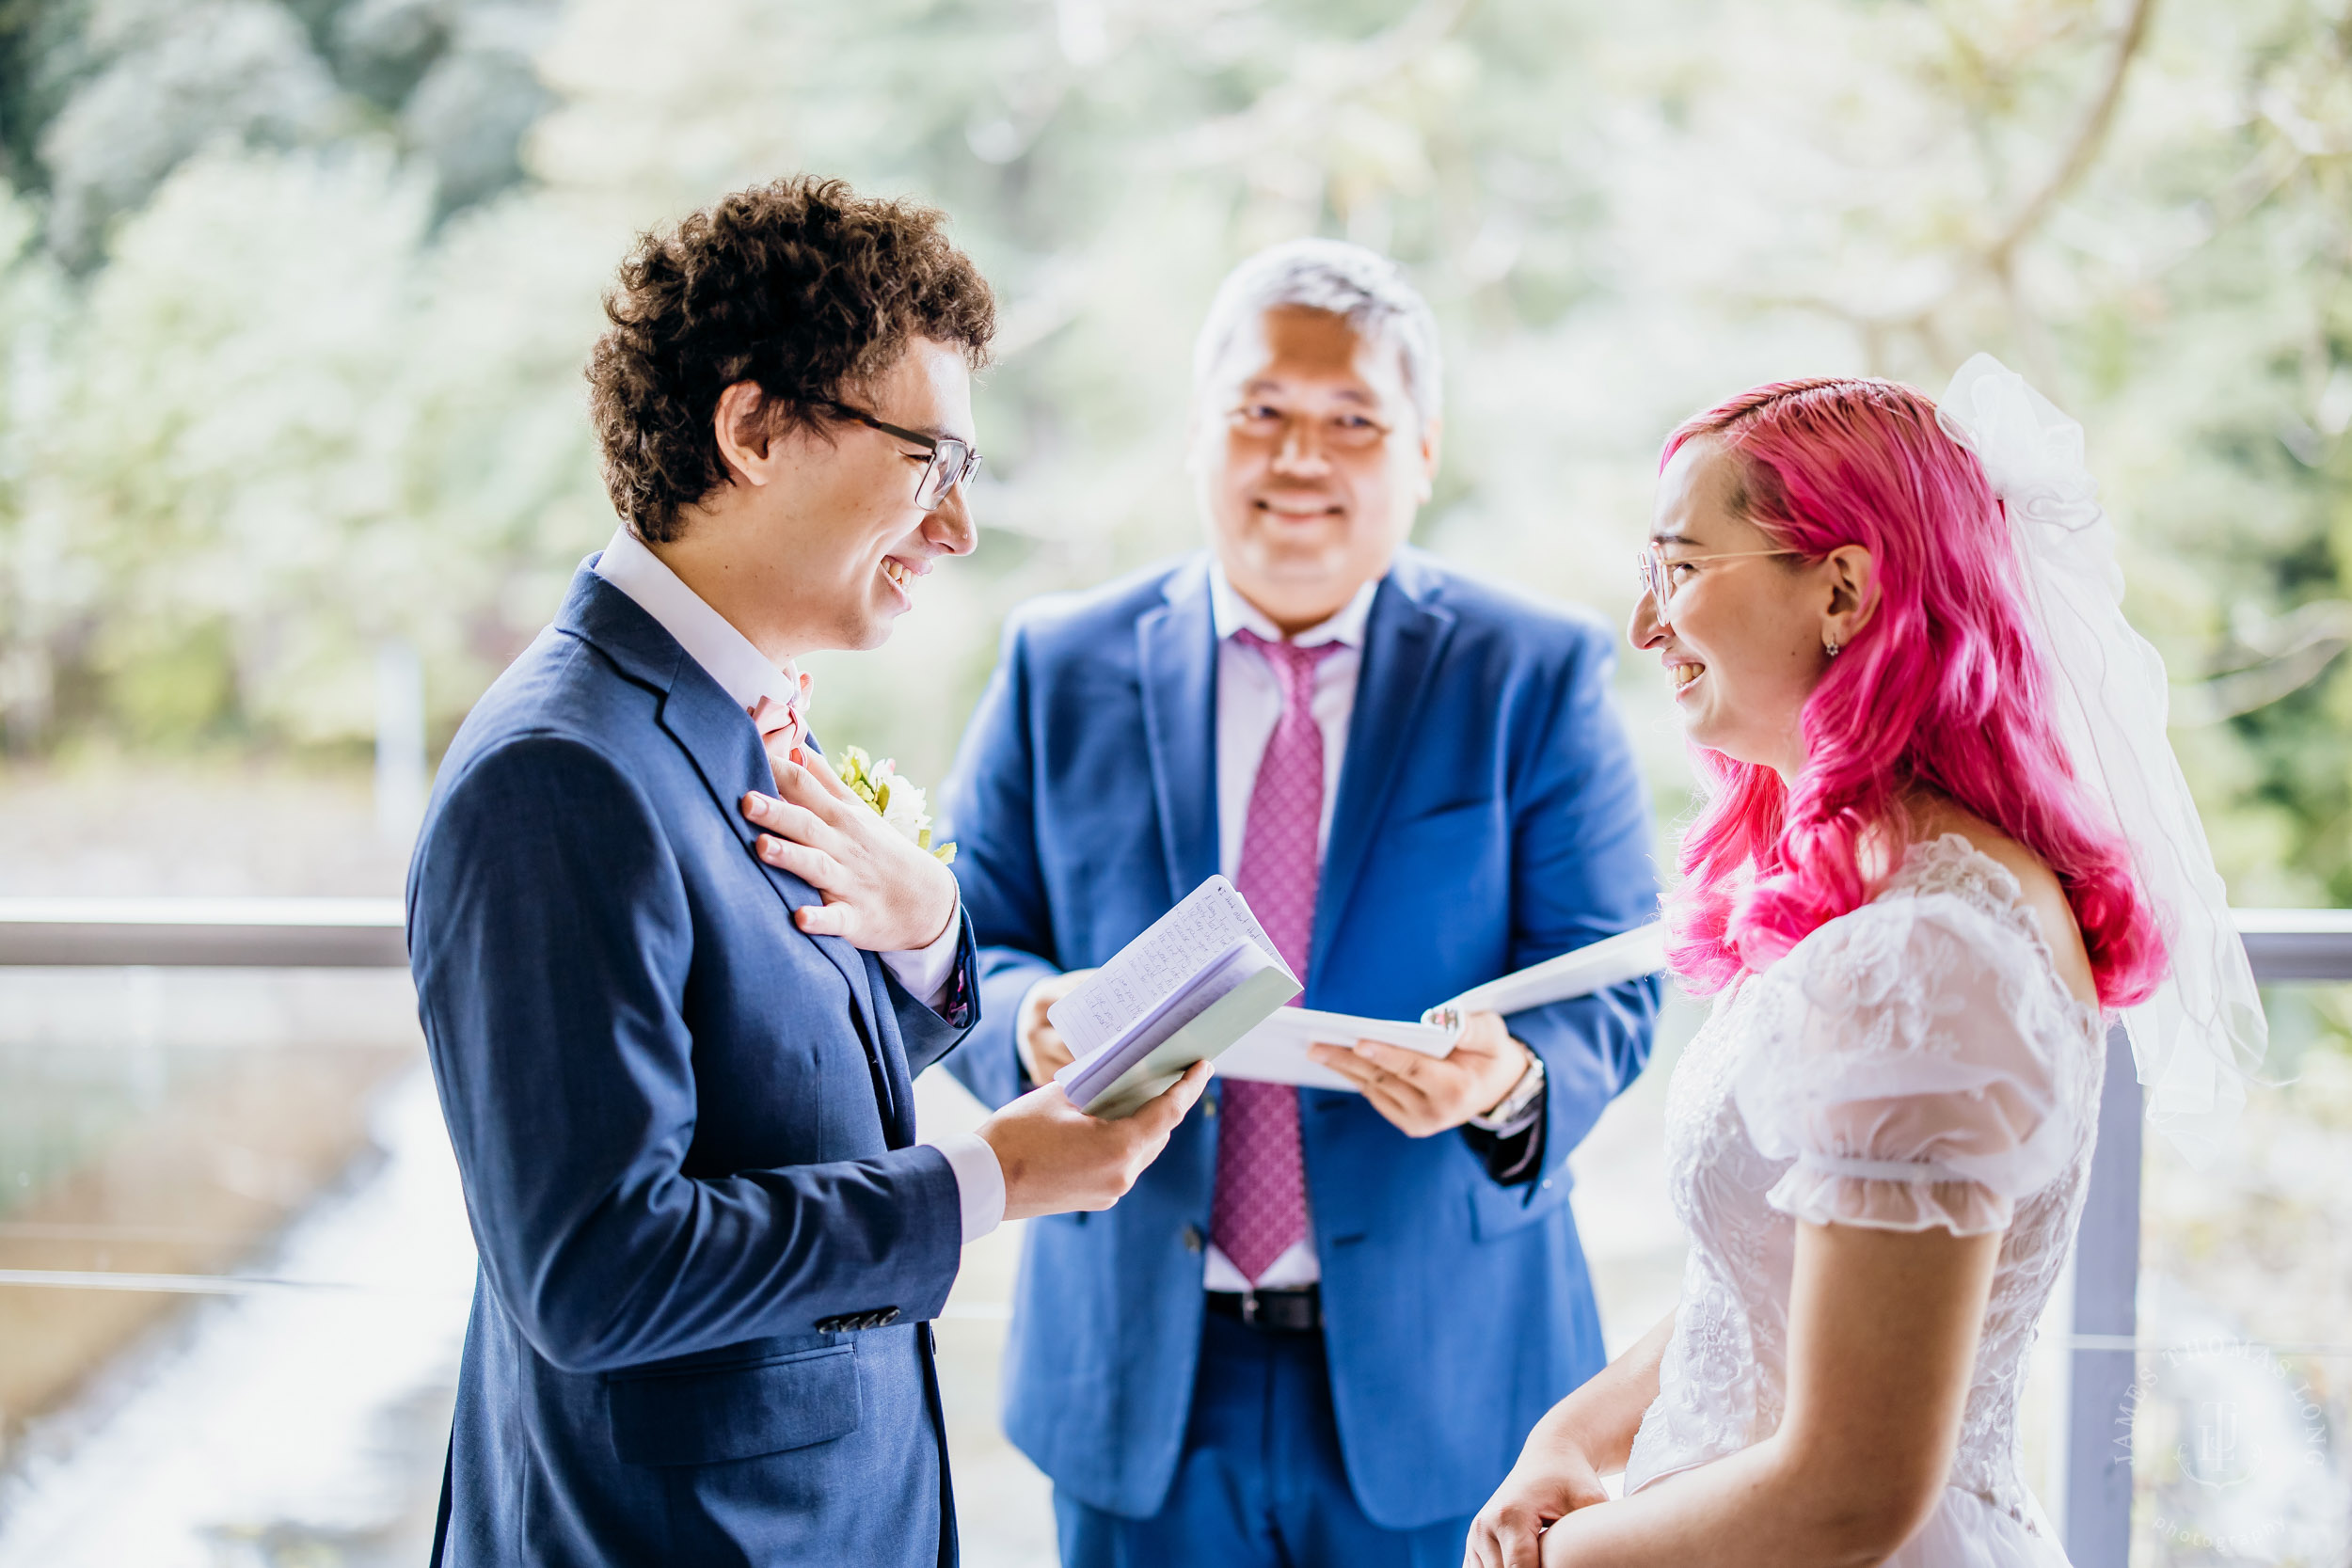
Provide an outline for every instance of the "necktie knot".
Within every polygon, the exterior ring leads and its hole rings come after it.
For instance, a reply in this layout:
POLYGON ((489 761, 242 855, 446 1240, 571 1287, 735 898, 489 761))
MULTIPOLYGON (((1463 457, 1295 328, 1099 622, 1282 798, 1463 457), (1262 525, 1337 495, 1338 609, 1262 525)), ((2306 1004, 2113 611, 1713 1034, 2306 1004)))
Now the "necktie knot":
MULTIPOLYGON (((796 748, 802 744, 805 735, 804 708, 810 693, 811 678, 789 665, 785 666, 790 695, 785 702, 763 693, 748 711, 771 762, 771 771, 779 774, 796 748)), ((783 788, 780 776, 776 787, 783 788)))
POLYGON ((1310 710, 1315 672, 1323 661, 1345 646, 1336 640, 1307 646, 1285 641, 1274 641, 1246 627, 1236 634, 1239 640, 1258 652, 1276 676, 1283 693, 1286 713, 1304 714, 1310 710))

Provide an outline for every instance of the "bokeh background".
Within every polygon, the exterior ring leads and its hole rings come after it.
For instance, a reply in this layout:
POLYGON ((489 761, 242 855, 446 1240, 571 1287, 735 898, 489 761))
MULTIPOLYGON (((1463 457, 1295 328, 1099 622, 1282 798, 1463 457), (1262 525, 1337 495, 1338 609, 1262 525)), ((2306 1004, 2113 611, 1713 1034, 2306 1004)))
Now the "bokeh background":
MULTIPOLYGON (((0 894, 396 894, 425 776, 474 698, 548 618, 576 562, 610 534, 579 375, 612 268, 632 236, 739 185, 804 169, 936 203, 1000 292, 1004 330, 979 391, 981 549, 934 576, 885 650, 818 659, 817 730, 941 776, 1012 604, 1190 548, 1198 535, 1184 457, 1192 332, 1224 269, 1260 245, 1312 231, 1360 240, 1406 261, 1445 326, 1446 464, 1416 537, 1470 567, 1619 619, 1661 435, 1680 417, 1756 381, 1864 371, 1938 389, 1968 353, 1994 351, 2080 419, 2123 541, 2131 612, 2173 673, 2175 739, 2238 905, 2352 904, 2352 11, 2339 0, 0 0, 0 894)), ((332 1276, 365 1290, 198 1296, 0 1286, 0 1562, 410 1561, 437 1463, 469 1260, 399 977, 0 972, 0 1267, 332 1276)), ((2352 1000, 2309 986, 2276 991, 2270 1084, 2218 1169, 2196 1175, 2151 1150, 2144 1313, 2173 1342, 2259 1342, 2264 1356, 2150 1362, 2137 1561, 2343 1563, 2351 1528, 2352 1000), (2227 1456, 2177 1434, 2217 1386, 2267 1414, 2227 1456)), ((1629 1339, 1671 1302, 1678 1243, 1655 1193, 1656 1096, 1689 1016, 1678 1011, 1655 1068, 1580 1160, 1579 1214, 1602 1261, 1612 1339, 1629 1339)), ((994 1437, 990 1407, 1011 1236, 974 1261, 948 1339, 972 1560, 1039 1562, 1050 1540, 1036 1477, 994 1437)), ((1656 671, 1631 660, 1619 684, 1668 841, 1690 782, 1656 671)), ((935 1120, 971 1112, 933 1083, 935 1120)))

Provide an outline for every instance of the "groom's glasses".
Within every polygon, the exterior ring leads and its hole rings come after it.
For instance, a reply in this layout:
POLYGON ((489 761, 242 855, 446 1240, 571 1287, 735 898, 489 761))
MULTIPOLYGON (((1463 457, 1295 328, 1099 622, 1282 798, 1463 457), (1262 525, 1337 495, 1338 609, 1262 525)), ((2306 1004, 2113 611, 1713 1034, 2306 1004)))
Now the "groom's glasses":
POLYGON ((979 469, 982 454, 959 437, 932 436, 887 423, 856 407, 836 402, 826 404, 839 415, 889 436, 921 446, 930 455, 917 486, 916 504, 926 512, 938 508, 957 486, 968 483, 979 469))
POLYGON ((1644 546, 1637 559, 1640 580, 1651 597, 1657 618, 1662 623, 1669 619, 1669 604, 1683 582, 1676 577, 1677 569, 1700 563, 1732 560, 1779 557, 1802 559, 1802 551, 1772 550, 1714 553, 1668 559, 1661 544, 1654 540, 1644 546))

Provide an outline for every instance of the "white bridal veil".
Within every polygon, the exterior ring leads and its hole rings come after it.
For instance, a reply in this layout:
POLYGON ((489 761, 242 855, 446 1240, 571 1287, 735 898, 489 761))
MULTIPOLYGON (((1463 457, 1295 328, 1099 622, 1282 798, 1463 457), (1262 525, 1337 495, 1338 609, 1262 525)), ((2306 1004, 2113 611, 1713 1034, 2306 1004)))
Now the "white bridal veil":
POLYGON ((2256 986, 2195 805, 2167 736, 2168 677, 2160 654, 2125 621, 2114 532, 2097 500, 2097 485, 2086 465, 2083 428, 1994 357, 1979 353, 1959 369, 1938 406, 1942 428, 1979 457, 2010 518, 2028 603, 2053 673, 2058 727, 2076 776, 2108 809, 2130 847, 2140 886, 2158 910, 2170 955, 2169 974, 2151 998, 2123 1013, 2152 1123, 2199 1166, 2210 1160, 2245 1101, 2245 1080, 2261 1065, 2267 1028, 2256 986))

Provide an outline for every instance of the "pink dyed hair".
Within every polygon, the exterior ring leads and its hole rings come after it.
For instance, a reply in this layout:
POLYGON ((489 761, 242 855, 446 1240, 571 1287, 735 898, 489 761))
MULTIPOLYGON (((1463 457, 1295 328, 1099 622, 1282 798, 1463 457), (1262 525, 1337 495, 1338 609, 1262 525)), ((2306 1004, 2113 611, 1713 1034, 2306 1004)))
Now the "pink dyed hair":
POLYGON ((1939 427, 1934 403, 1912 388, 1875 379, 1813 379, 1761 386, 1685 422, 1667 439, 1661 468, 1692 438, 1716 439, 1740 467, 1740 510, 1777 546, 1814 560, 1850 543, 1871 551, 1880 596, 1875 613, 1821 677, 1800 715, 1807 760, 1787 787, 1775 770, 1694 746, 1708 798, 1683 840, 1669 949, 1676 970, 1704 995, 1775 960, 1810 931, 1871 897, 1857 852, 1874 833, 1908 839, 1901 792, 1913 783, 1940 792, 2035 852, 2058 878, 2080 927, 2104 1006, 2141 1001, 2165 974, 2164 940, 2131 871, 2126 848, 2076 784, 2047 711, 2048 673, 2029 630, 2007 520, 1978 459, 1939 427))

